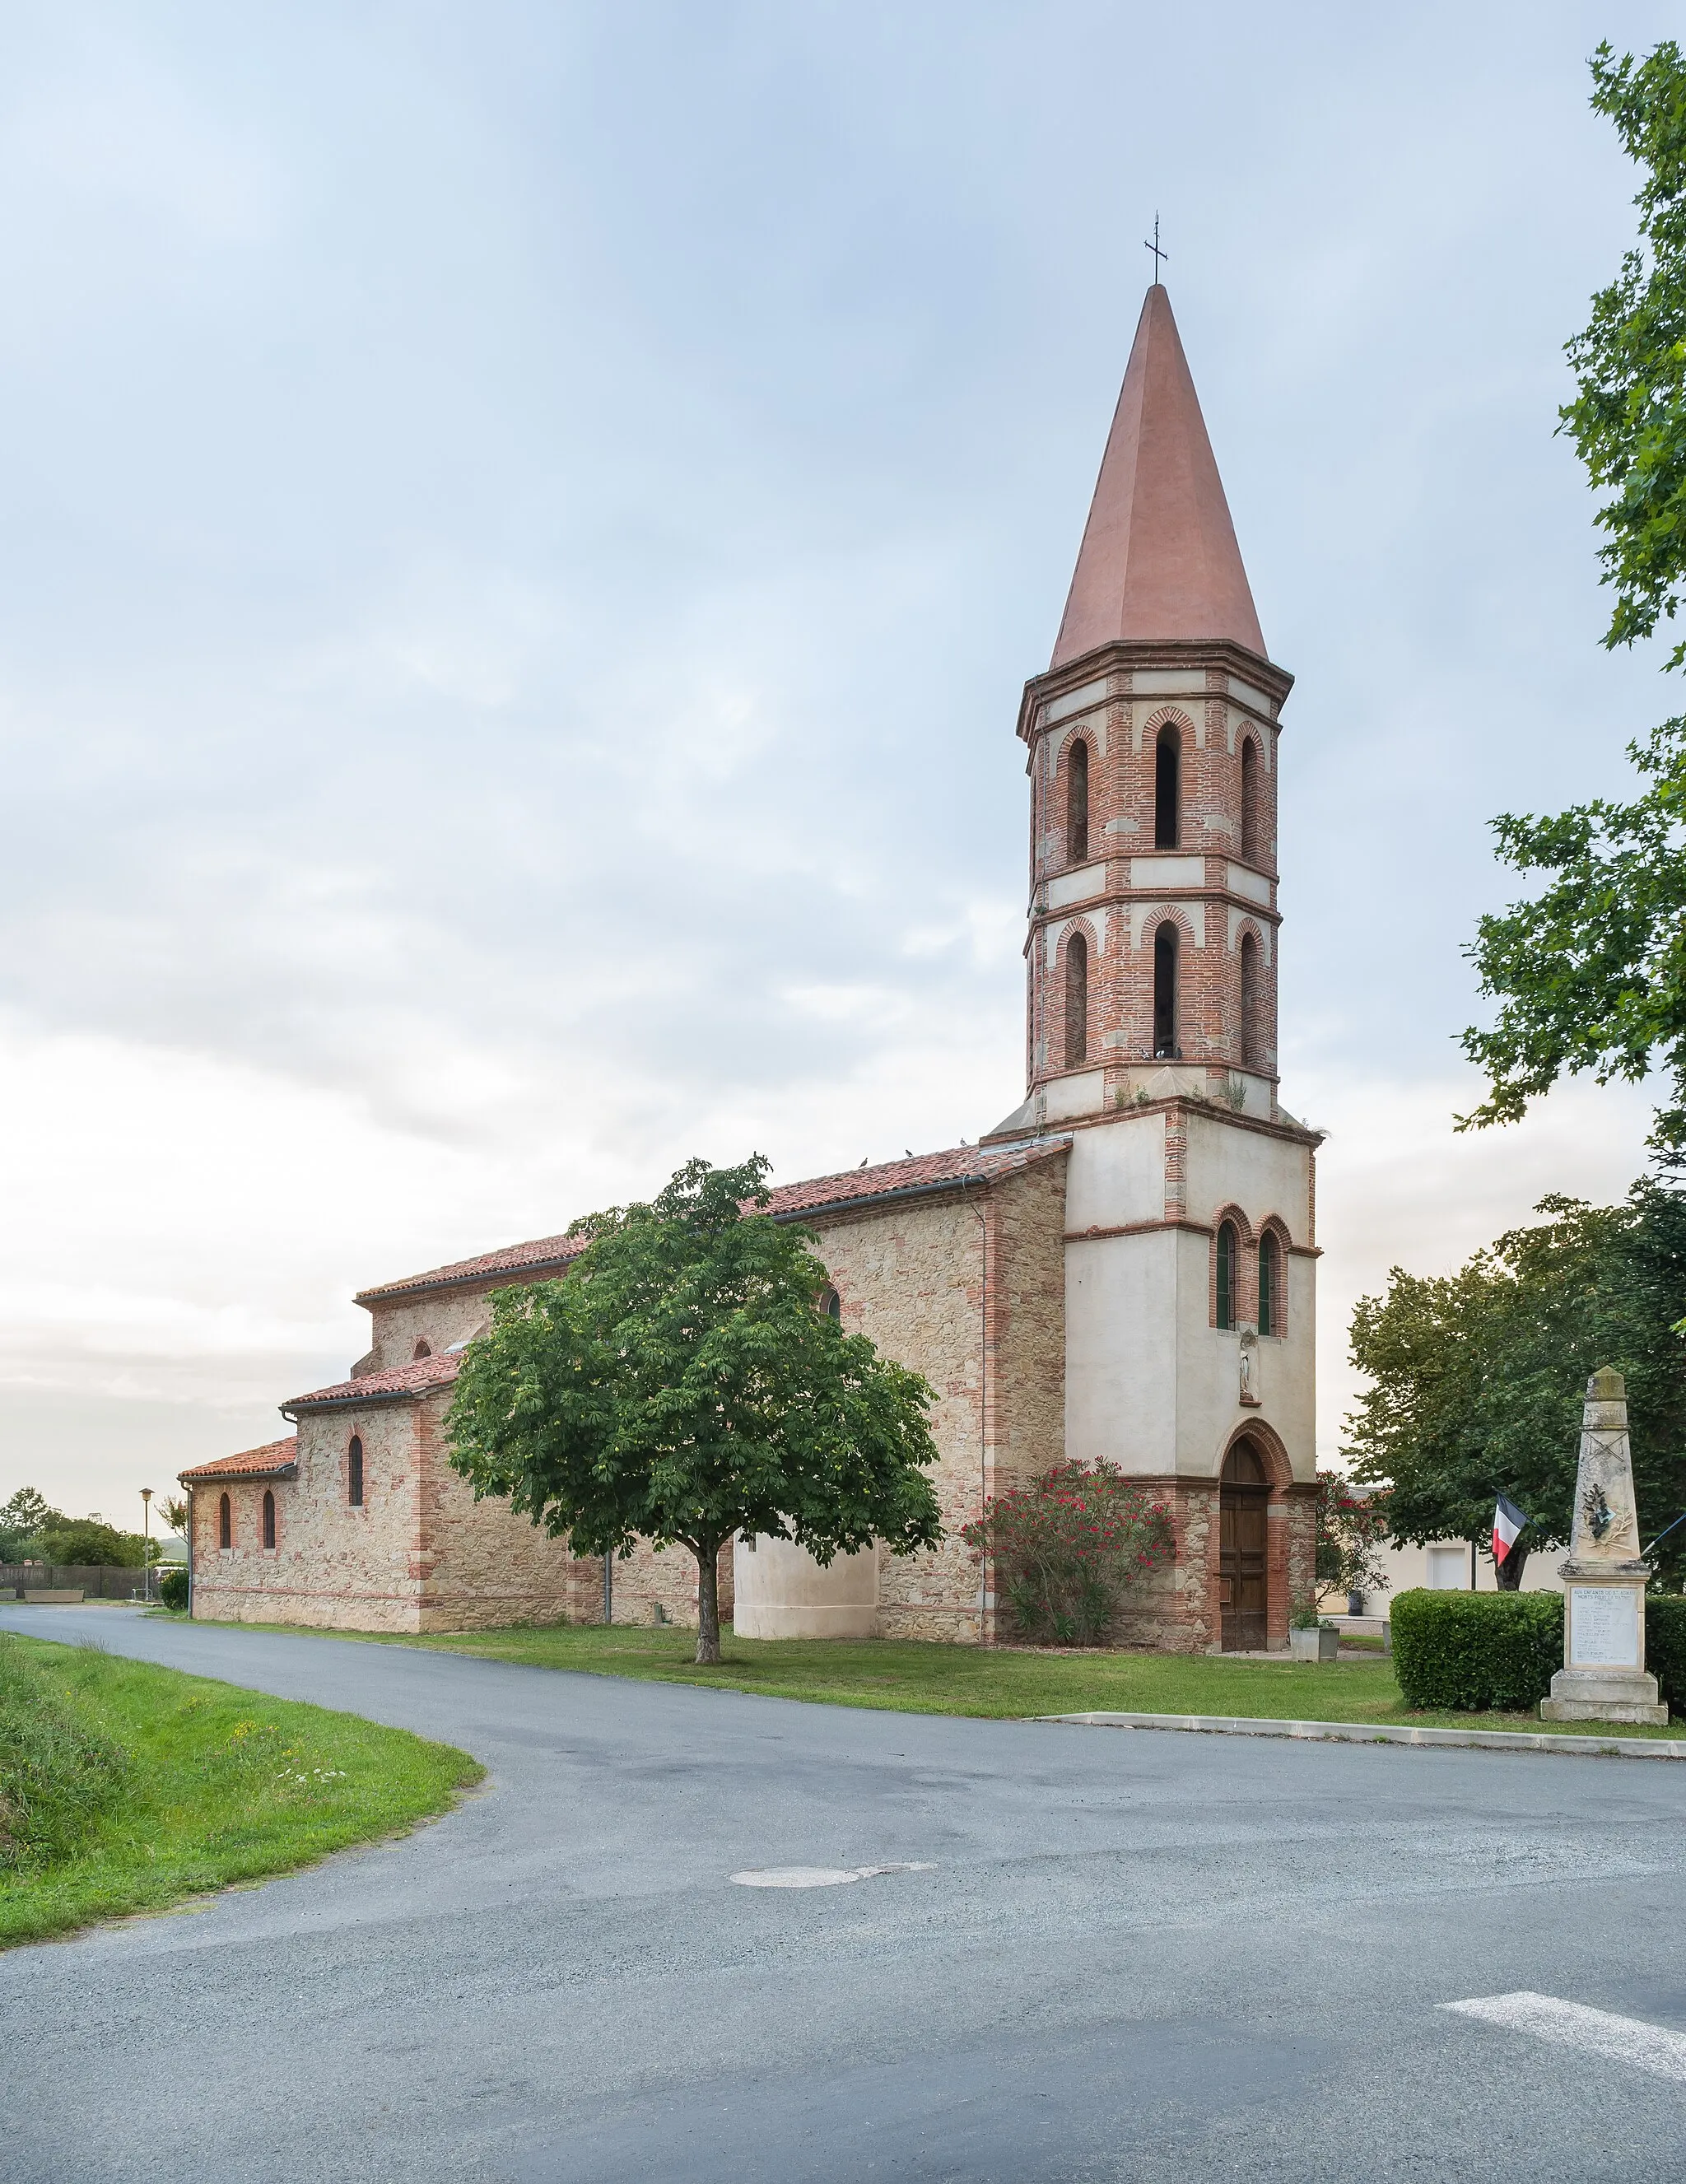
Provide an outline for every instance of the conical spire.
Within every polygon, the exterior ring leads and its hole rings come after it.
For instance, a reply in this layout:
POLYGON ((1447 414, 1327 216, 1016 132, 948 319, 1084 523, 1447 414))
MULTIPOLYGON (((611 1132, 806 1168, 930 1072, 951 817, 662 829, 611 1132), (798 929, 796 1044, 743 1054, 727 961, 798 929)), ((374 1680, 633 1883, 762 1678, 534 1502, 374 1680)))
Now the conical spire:
POLYGON ((1054 669, 1101 645, 1120 640, 1231 639, 1264 658, 1267 655, 1221 483, 1166 289, 1156 284, 1147 293, 1110 435, 1051 665, 1054 669))

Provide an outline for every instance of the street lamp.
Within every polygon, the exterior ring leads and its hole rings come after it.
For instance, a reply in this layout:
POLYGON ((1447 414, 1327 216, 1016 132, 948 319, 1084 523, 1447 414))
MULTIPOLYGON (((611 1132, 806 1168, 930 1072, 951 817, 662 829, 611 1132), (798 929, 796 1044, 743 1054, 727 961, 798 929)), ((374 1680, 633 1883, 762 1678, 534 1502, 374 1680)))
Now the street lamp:
POLYGON ((139 1490, 143 1506, 143 1591, 146 1600, 150 1603, 151 1593, 150 1526, 150 1502, 153 1490, 148 1487, 139 1490))

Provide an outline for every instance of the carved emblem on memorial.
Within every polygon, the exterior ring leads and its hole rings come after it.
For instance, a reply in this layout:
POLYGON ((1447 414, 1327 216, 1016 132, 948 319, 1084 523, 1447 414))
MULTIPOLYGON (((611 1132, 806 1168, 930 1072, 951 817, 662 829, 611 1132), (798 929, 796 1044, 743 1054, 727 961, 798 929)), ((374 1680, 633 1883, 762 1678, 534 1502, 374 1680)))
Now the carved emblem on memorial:
POLYGON ((1565 1665, 1553 1678, 1550 1696, 1540 1703, 1544 1719, 1667 1723, 1668 1708, 1659 1702, 1655 1678, 1644 1671, 1644 1592, 1650 1568, 1640 1557, 1623 1379, 1608 1367, 1594 1373, 1587 1384, 1570 1550, 1559 1571, 1565 1580, 1565 1665))

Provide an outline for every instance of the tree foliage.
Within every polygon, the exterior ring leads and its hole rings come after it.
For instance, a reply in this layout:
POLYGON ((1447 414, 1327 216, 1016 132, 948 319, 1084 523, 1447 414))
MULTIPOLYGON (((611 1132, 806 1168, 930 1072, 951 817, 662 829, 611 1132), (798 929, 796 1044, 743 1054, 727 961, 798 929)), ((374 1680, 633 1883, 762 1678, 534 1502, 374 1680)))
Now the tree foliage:
MULTIPOLYGON (((1355 1477, 1389 1485, 1387 1520, 1394 1536, 1411 1541, 1462 1537, 1489 1547, 1494 1501, 1502 1491, 1527 1512, 1531 1522, 1511 1554, 1566 1543, 1569 1537, 1585 1380, 1603 1364, 1626 1375, 1641 1537, 1649 1541, 1686 1508, 1686 1346, 1671 1329, 1686 1299, 1686 1195, 1649 1178, 1635 1184, 1622 1204, 1602 1208, 1561 1196, 1540 1201, 1541 1223, 1507 1233, 1450 1276, 1422 1278, 1393 1268, 1385 1295, 1360 1299, 1350 1325, 1351 1359, 1371 1382, 1347 1424, 1355 1477)), ((1665 1580, 1678 1587, 1686 1569, 1686 1526, 1657 1553, 1665 1580)))
POLYGON ((652 1202, 612 1209, 574 1224, 589 1244, 563 1279, 498 1292, 489 1331, 466 1350, 448 1423, 453 1465, 480 1496, 498 1495, 582 1554, 629 1554, 636 1540, 688 1547, 698 1563, 698 1663, 720 1660, 716 1577, 718 1552, 737 1533, 794 1540, 822 1563, 880 1540, 899 1555, 932 1546, 941 1535, 937 1501, 923 1468, 936 1462, 926 1383, 817 1308, 826 1278, 807 1232, 747 1208, 765 1204, 768 1162, 758 1155, 734 1168, 691 1161, 652 1202))
POLYGON ((0 1505, 0 1562, 12 1563, 23 1559, 25 1547, 48 1524, 66 1522, 38 1490, 27 1485, 16 1490, 5 1503, 0 1505))
MULTIPOLYGON (((1461 1043, 1489 1079, 1488 1095, 1461 1127, 1511 1122, 1564 1074, 1637 1081, 1660 1066, 1672 1082, 1652 1141, 1672 1162, 1686 1157, 1686 719, 1674 718, 1628 752, 1645 785, 1631 802, 1600 799, 1546 818, 1505 813, 1494 822, 1500 860, 1545 883, 1533 899, 1481 919, 1471 950, 1483 993, 1501 1004, 1492 1028, 1466 1029, 1461 1043)), ((1594 297, 1589 326, 1567 345, 1578 392, 1560 414, 1595 488, 1608 493, 1595 520, 1606 536, 1600 554, 1615 598, 1605 644, 1630 644, 1675 617, 1686 572, 1686 64, 1672 40, 1639 62, 1602 44, 1593 58, 1593 108, 1610 118, 1641 173, 1639 245, 1625 256, 1618 278, 1594 297)), ((1667 664, 1686 660, 1683 642, 1667 664)))
POLYGON ((1091 1468, 1071 1462, 1054 1468, 1028 1485, 987 1501, 982 1517, 961 1528, 960 1537, 993 1566, 996 1590, 1004 1596, 1021 1634, 1035 1641, 1077 1646, 1103 1644, 1129 1581, 1169 1558, 1175 1547, 1170 1513, 1116 1466, 1103 1461, 1091 1468))

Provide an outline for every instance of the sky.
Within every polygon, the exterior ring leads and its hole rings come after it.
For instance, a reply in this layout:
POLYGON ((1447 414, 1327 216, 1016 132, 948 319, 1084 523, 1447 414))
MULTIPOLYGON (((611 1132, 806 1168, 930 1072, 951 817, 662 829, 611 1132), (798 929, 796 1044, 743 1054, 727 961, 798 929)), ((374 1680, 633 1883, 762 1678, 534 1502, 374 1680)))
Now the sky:
POLYGON ((1644 1167, 1645 1093, 1574 1084, 1507 1132, 1456 1134, 1480 1089, 1455 1041, 1481 1006, 1464 953, 1478 916, 1516 891, 1491 855, 1491 816, 1628 788, 1627 744, 1681 705, 1650 652, 1606 654, 1590 493, 1555 419, 1570 387, 1562 348, 1633 237, 1635 175, 1586 99, 1592 47, 1645 48, 1675 27, 1661 6, 1097 5, 1097 0, 638 0, 101 7, 0 7, 0 1484, 136 1524, 138 1487, 284 1430, 275 1404, 342 1373, 367 1342, 353 1292, 652 1192, 683 1159, 766 1153, 784 1180, 977 1138, 1021 1098, 1026 784, 1014 728, 1022 682, 1046 667, 1161 217, 1170 288, 1273 658, 1294 671, 1281 777, 1283 1100, 1329 1134, 1320 1160, 1320 1449, 1333 1461, 1352 1394, 1346 1320, 1389 1268, 1449 1269, 1554 1190, 1611 1199, 1644 1167))

